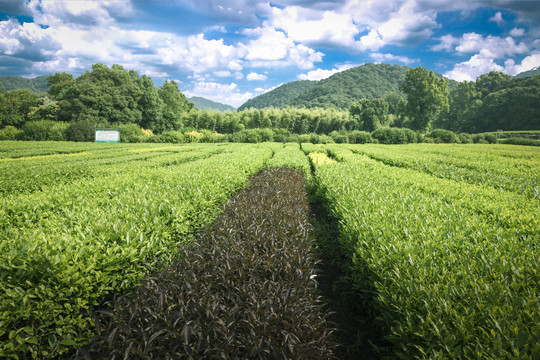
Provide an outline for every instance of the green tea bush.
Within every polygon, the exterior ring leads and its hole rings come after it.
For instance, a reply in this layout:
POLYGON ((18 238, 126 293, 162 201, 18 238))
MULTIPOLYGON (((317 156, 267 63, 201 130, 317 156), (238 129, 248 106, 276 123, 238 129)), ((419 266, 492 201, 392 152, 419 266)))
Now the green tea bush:
POLYGON ((536 146, 540 146, 540 140, 531 139, 527 138, 519 137, 510 137, 505 139, 501 140, 502 143, 507 144, 517 145, 536 146))
POLYGON ((327 315, 318 299, 315 278, 317 261, 313 251, 312 228, 309 222, 310 211, 303 176, 298 170, 274 168, 265 170, 253 178, 246 189, 225 206, 217 221, 204 232, 198 240, 180 249, 181 256, 164 270, 151 276, 134 293, 113 300, 114 310, 98 314, 97 328, 100 333, 89 350, 95 357, 162 359, 172 358, 243 359, 331 359, 335 345, 331 338, 332 330, 326 320, 327 315))

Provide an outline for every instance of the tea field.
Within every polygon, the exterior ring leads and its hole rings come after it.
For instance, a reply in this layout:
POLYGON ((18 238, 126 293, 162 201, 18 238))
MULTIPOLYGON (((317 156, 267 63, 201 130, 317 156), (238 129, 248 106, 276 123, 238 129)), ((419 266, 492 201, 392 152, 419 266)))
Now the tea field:
MULTIPOLYGON (((271 171, 249 196, 230 202, 248 185, 249 180, 266 168, 291 167, 300 170, 311 197, 320 200, 328 217, 335 221, 341 266, 353 294, 361 302, 368 293, 370 300, 365 310, 373 320, 373 326, 383 330, 388 348, 380 353, 406 359, 516 358, 537 359, 540 355, 540 149, 525 146, 416 144, 395 146, 374 145, 270 143, 250 144, 115 144, 0 141, 0 358, 66 358, 110 339, 112 348, 120 349, 121 338, 105 331, 126 325, 100 326, 98 311, 126 310, 114 300, 133 291, 137 285, 150 281, 144 303, 158 290, 153 276, 175 262, 197 267, 198 261, 188 261, 190 244, 206 243, 210 246, 266 249, 266 256, 286 272, 242 269, 245 283, 240 287, 250 294, 246 312, 231 303, 233 294, 226 303, 239 318, 224 325, 212 317, 212 334, 225 334, 227 354, 239 354, 231 344, 244 344, 242 336, 254 336, 252 327, 233 325, 233 321, 245 321, 254 312, 271 310, 272 316, 253 316, 263 334, 273 334, 290 357, 314 358, 309 349, 324 348, 330 355, 334 346, 321 345, 332 331, 311 329, 317 340, 302 339, 293 333, 293 320, 277 325, 276 319, 291 319, 306 310, 294 307, 315 293, 292 289, 317 278, 308 274, 318 261, 310 260, 309 265, 287 266, 282 264, 305 264, 300 258, 311 258, 306 239, 324 249, 311 232, 306 235, 305 205, 295 210, 295 204, 282 199, 287 186, 300 186, 294 174, 273 183, 271 171), (279 221, 280 208, 259 206, 242 213, 242 221, 217 221, 222 212, 245 208, 241 202, 264 202, 275 198, 302 221, 289 216, 279 221), (274 300, 249 293, 254 289, 279 289, 279 307, 274 300), (216 220, 220 225, 219 241, 207 240, 207 230, 216 220), (265 281, 254 286, 255 273, 265 281), (258 243, 266 238, 271 245, 258 243), (256 217, 265 211, 269 217, 256 217)), ((204 347, 195 348, 190 339, 211 339, 203 328, 208 315, 196 318, 201 333, 195 336, 188 316, 176 316, 165 331, 149 323, 143 327, 157 332, 142 336, 136 358, 159 358, 155 345, 174 335, 187 341, 178 351, 204 353, 204 347)), ((228 291, 232 290, 228 250, 218 252, 228 291)), ((279 349, 263 343, 258 351, 241 350, 253 358, 266 358, 279 349)), ((237 264, 257 264, 257 252, 249 252, 249 261, 236 258, 237 264)), ((193 258, 213 256, 215 250, 193 251, 193 258)), ((323 314, 312 322, 327 326, 323 314)), ((128 355, 137 345, 128 345, 121 352, 128 355)), ((306 335, 308 324, 294 330, 306 335)), ((322 311, 319 304, 310 302, 309 308, 322 311)), ((180 274, 179 270, 164 270, 163 274, 180 274)), ((191 310, 190 303, 179 307, 191 310)))

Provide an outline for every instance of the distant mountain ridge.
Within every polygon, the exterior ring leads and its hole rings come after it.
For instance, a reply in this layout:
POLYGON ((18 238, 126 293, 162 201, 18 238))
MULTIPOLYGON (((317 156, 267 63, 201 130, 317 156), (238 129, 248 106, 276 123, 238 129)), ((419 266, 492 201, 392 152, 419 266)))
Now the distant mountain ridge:
POLYGON ((39 76, 35 78, 25 78, 18 76, 0 76, 0 81, 1 89, 7 91, 15 90, 20 89, 28 89, 36 93, 40 93, 47 92, 50 87, 47 83, 47 75, 43 76, 39 76))
MULTIPOLYGON (((266 107, 286 107, 286 106, 311 108, 315 107, 334 108, 345 110, 349 109, 351 105, 361 99, 374 99, 383 97, 391 93, 403 95, 399 87, 404 80, 406 74, 410 67, 397 65, 369 63, 339 72, 325 79, 305 83, 301 81, 296 81, 282 85, 273 90, 249 100, 237 109, 240 110, 252 107, 260 109, 266 107)), ((456 81, 447 79, 450 91, 458 85, 456 81)), ((439 73, 435 75, 442 77, 439 73)))
POLYGON ((202 97, 198 97, 194 96, 195 97, 188 98, 188 100, 194 103, 195 108, 202 110, 208 109, 213 110, 217 110, 222 112, 229 111, 234 111, 235 109, 233 106, 216 102, 213 101, 202 97))
POLYGON ((533 76, 540 74, 540 66, 524 72, 522 72, 514 76, 514 78, 522 78, 526 77, 533 76))
POLYGON ((284 107, 290 104, 291 99, 294 99, 317 85, 318 81, 302 80, 300 81, 295 81, 283 84, 270 91, 248 100, 238 108, 238 111, 251 108, 255 108, 274 107, 279 108, 284 107))
POLYGON ((245 108, 283 107, 287 106, 312 108, 317 107, 331 107, 344 110, 349 108, 352 104, 362 98, 373 99, 383 97, 391 92, 400 94, 399 85, 404 81, 406 72, 411 68, 406 66, 368 63, 361 66, 339 72, 323 80, 302 82, 298 81, 285 84, 269 92, 251 99, 238 108, 240 110, 245 108))

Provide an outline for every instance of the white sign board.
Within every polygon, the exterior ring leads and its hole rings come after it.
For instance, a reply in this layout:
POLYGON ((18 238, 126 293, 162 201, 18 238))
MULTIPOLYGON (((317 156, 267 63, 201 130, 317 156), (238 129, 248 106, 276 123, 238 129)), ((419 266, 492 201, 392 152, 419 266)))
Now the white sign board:
POLYGON ((117 129, 96 129, 96 135, 95 133, 96 142, 120 142, 120 131, 117 129))

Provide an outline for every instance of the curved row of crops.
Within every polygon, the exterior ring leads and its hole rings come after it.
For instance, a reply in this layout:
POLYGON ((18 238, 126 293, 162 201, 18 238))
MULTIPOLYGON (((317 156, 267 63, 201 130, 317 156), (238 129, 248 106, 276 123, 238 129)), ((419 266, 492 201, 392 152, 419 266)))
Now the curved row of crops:
MULTIPOLYGON (((24 184, 25 168, 32 174, 38 174, 41 167, 45 173, 51 168, 69 173, 74 167, 88 168, 88 175, 66 182, 49 177, 38 188, 20 192, 5 189, 0 201, 0 356, 6 358, 29 354, 36 358, 50 358, 87 343, 92 334, 92 322, 89 311, 113 290, 119 291, 130 288, 148 272, 145 263, 151 264, 174 255, 177 242, 188 241, 194 232, 212 221, 219 210, 219 205, 245 184, 249 177, 259 171, 272 154, 272 150, 264 145, 230 145, 225 150, 216 151, 217 146, 191 148, 195 153, 162 150, 155 156, 135 161, 115 162, 119 158, 145 154, 134 147, 117 147, 107 154, 101 152, 77 158, 77 164, 64 161, 64 156, 50 156, 43 159, 42 165, 26 157, 10 161, 10 173, 19 175, 24 184)), ((9 177, 9 173, 3 173, 2 178, 9 177)))
MULTIPOLYGON (((385 328, 396 355, 403 358, 518 358, 531 359, 540 354, 540 297, 540 258, 539 254, 540 204, 535 198, 491 187, 444 179, 406 168, 389 166, 363 155, 354 154, 342 146, 330 145, 325 149, 340 163, 314 162, 316 180, 331 215, 339 220, 340 245, 354 262, 348 271, 358 292, 374 291, 372 310, 380 327, 385 328)), ((393 156, 395 148, 382 147, 380 151, 389 158, 393 156)), ((354 151, 369 152, 370 148, 358 147, 354 151)))

